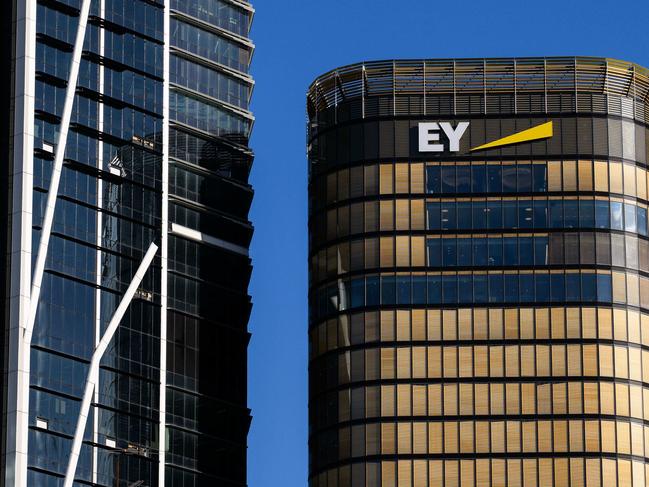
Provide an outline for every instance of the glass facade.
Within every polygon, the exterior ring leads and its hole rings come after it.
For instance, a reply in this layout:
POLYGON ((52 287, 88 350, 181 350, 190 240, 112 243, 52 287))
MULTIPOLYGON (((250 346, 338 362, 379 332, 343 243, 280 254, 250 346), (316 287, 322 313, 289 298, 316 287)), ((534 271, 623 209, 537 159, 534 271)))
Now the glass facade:
MULTIPOLYGON (((151 242, 160 247, 102 359, 75 475, 75 485, 200 487, 246 485, 246 449, 250 415, 247 405, 247 324, 252 303, 247 291, 251 268, 248 250, 253 230, 248 217, 253 191, 247 180, 254 155, 248 145, 254 119, 249 109, 253 81, 248 73, 254 46, 248 38, 254 10, 248 2, 236 0, 30 0, 25 2, 9 1, 3 7, 3 27, 27 38, 34 52, 33 110, 3 121, 3 141, 10 150, 1 179, 3 228, 10 228, 20 209, 12 207, 12 193, 20 193, 14 160, 33 161, 31 236, 31 264, 36 263, 57 146, 65 142, 64 160, 30 353, 27 486, 62 487, 92 356, 151 242), (90 8, 67 140, 59 140, 78 27, 86 3, 90 8), (13 124, 33 114, 32 153, 11 143, 13 124), (20 22, 22 9, 34 10, 33 31, 20 22)), ((31 285, 30 272, 11 274, 12 258, 2 261, 3 362, 2 431, 11 425, 11 374, 16 345, 12 331, 15 310, 9 303, 21 281, 31 285)), ((2 434, 1 486, 20 486, 8 462, 15 438, 2 434)), ((2 255, 9 255, 27 240, 7 232, 2 239, 2 255)), ((7 113, 24 109, 14 92, 6 97, 7 113)), ((8 67, 20 46, 2 48, 8 67)))
POLYGON ((166 485, 175 487, 246 486, 246 439, 251 417, 247 405, 247 346, 249 339, 247 326, 251 305, 247 290, 251 266, 247 251, 253 231, 247 217, 253 194, 248 181, 252 158, 248 143, 254 119, 249 111, 253 82, 248 74, 253 47, 248 39, 252 10, 242 8, 241 3, 222 0, 172 0, 170 25, 169 164, 169 224, 205 235, 199 242, 176 232, 169 237, 168 326, 166 412, 167 432, 166 485))
POLYGON ((389 61, 346 66, 319 77, 309 89, 307 103, 309 118, 309 375, 310 487, 466 487, 649 486, 649 346, 648 109, 649 71, 622 61, 594 58, 544 58, 534 59, 389 61), (457 151, 419 152, 419 122, 470 122, 457 151), (471 149, 549 121, 553 124, 552 137, 488 150, 471 149), (612 85, 623 80, 633 89, 618 92, 612 85))

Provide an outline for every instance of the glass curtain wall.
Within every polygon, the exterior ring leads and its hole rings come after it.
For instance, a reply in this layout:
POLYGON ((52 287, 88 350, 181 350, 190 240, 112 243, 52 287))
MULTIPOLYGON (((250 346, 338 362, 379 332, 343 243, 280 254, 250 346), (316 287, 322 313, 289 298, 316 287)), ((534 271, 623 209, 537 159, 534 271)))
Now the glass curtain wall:
MULTIPOLYGON (((160 243, 161 228, 163 3, 154 1, 93 0, 90 11, 53 227, 32 343, 30 393, 29 468, 28 485, 59 486, 67 465, 91 355, 151 242, 160 243)), ((160 260, 158 255, 139 288, 102 362, 76 474, 77 481, 92 485, 130 485, 144 480, 148 486, 157 484, 160 362, 160 260)), ((37 251, 79 17, 80 0, 38 2, 37 16, 33 247, 37 251)))
POLYGON ((248 72, 254 46, 248 39, 253 10, 247 3, 222 0, 171 0, 170 69, 169 218, 172 229, 169 239, 167 388, 167 485, 175 487, 246 486, 246 440, 251 415, 247 407, 247 325, 251 304, 247 291, 251 268, 247 251, 252 234, 248 213, 253 193, 248 181, 252 157, 248 143, 254 119, 249 111, 253 82, 248 72))

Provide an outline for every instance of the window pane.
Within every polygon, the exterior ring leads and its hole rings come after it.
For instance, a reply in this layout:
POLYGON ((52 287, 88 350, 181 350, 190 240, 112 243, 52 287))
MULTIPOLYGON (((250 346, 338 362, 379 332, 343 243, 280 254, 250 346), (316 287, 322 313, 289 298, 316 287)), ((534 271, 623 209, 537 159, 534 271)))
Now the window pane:
POLYGON ((426 166, 426 187, 427 193, 437 194, 441 193, 441 173, 440 166, 426 166))
POLYGON ((471 166, 472 188, 473 193, 485 193, 487 190, 486 165, 473 165, 471 166))
POLYGON ((545 164, 532 164, 533 172, 533 192, 543 192, 547 191, 547 168, 545 164))

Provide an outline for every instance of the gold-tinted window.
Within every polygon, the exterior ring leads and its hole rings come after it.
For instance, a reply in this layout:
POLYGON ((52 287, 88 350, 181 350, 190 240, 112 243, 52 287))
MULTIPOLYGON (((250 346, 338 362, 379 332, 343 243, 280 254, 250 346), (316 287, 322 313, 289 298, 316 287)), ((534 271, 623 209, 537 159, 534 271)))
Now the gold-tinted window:
POLYGON ((396 163, 395 166, 395 193, 400 194, 409 193, 409 163, 396 163))
POLYGON ((608 163, 604 161, 595 161, 595 191, 605 192, 609 192, 608 175, 608 163))
POLYGON ((411 189, 410 189, 413 194, 419 194, 424 193, 424 163, 412 163, 410 166, 410 178, 411 189))
POLYGON ((393 173, 394 165, 392 164, 380 164, 380 182, 379 186, 380 190, 380 194, 390 194, 394 193, 393 173))
POLYGON ((609 162, 610 191, 614 193, 623 193, 623 178, 622 163, 616 162, 609 162))
POLYGON ((410 204, 409 200, 396 200, 396 230, 409 230, 410 214, 410 204))
POLYGON ((548 161, 548 191, 554 192, 555 191, 562 191, 562 165, 561 161, 548 161))
POLYGON ((563 166, 563 191, 577 191, 577 165, 576 161, 564 161, 563 166))
POLYGON ((394 230, 394 206, 395 202, 391 200, 380 200, 380 231, 387 231, 394 230))

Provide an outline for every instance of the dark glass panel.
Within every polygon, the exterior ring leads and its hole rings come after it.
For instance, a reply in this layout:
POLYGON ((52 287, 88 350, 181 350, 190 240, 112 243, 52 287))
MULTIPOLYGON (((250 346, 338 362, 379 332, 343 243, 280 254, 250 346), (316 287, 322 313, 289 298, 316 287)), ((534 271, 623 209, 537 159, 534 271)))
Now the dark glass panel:
POLYGON ((456 175, 456 167, 453 165, 449 166, 441 166, 441 187, 442 193, 456 193, 456 185, 455 181, 456 175))
POLYGON ((427 193, 436 194, 441 193, 441 170, 440 166, 426 166, 426 185, 427 193))
POLYGON ((466 165, 462 166, 457 166, 456 179, 456 191, 459 193, 467 193, 471 192, 471 166, 466 165))
POLYGON ((483 193, 487 192, 487 183, 486 166, 482 165, 471 165, 472 191, 475 193, 483 193))
POLYGON ((488 265, 489 260, 488 256, 487 245, 487 238, 481 237, 473 238, 473 266, 484 266, 488 265))
POLYGON ((458 220, 457 229, 469 229, 473 228, 472 221, 472 202, 457 202, 457 222, 458 220))
POLYGON ((517 167, 518 187, 518 191, 525 193, 532 191, 532 165, 528 164, 519 164, 517 167))
POLYGON ((487 165, 487 176, 488 192, 502 192, 502 173, 500 165, 487 165))
POLYGON ((381 276, 381 304, 386 305, 392 305, 396 304, 396 280, 395 276, 381 276))
POLYGON ((411 281, 411 275, 405 276, 397 276, 396 280, 397 290, 397 305, 411 304, 412 300, 411 281))

